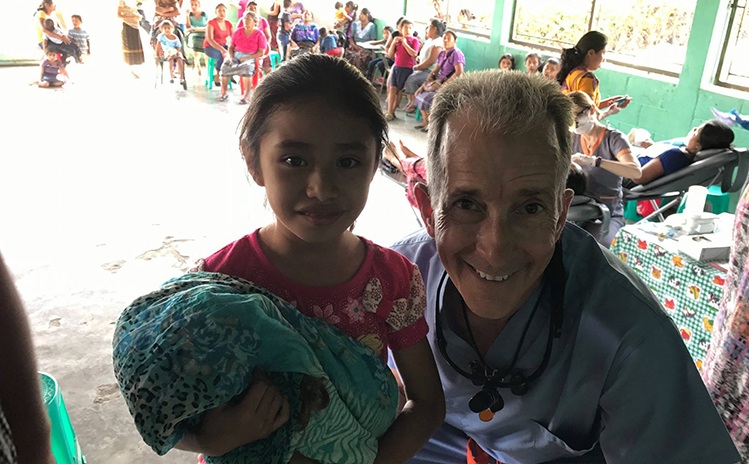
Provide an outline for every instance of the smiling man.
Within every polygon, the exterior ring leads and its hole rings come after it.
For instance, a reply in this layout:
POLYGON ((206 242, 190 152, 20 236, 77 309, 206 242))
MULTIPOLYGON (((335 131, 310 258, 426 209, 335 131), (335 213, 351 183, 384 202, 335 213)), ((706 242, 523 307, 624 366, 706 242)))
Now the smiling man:
POLYGON ((392 247, 418 264, 427 286, 429 335, 444 387, 447 411, 444 424, 412 463, 508 463, 579 462, 637 463, 736 462, 740 459, 675 328, 649 290, 623 263, 600 247, 590 235, 565 220, 573 192, 564 188, 571 155, 572 104, 555 83, 541 77, 495 71, 474 72, 445 86, 436 97, 429 128, 428 187, 420 184, 415 193, 426 228, 392 247))

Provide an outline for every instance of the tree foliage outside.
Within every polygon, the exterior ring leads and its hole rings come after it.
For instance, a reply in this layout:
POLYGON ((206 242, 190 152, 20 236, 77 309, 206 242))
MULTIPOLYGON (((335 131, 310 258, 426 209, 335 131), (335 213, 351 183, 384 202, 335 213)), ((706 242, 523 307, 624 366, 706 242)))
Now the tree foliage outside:
POLYGON ((558 51, 573 46, 587 30, 599 30, 609 37, 608 59, 631 65, 679 74, 684 61, 695 8, 696 0, 599 0, 595 2, 591 0, 516 0, 513 25, 512 41, 518 42, 558 51))

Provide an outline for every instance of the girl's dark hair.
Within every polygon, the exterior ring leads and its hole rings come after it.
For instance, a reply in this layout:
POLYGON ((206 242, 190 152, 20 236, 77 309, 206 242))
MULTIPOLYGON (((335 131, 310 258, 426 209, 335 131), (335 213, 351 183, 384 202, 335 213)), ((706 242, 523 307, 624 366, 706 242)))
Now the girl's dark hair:
POLYGON ((336 9, 343 8, 343 3, 339 2, 335 2, 334 8, 336 9))
POLYGON ((326 102, 339 111, 352 117, 364 119, 376 141, 376 152, 378 161, 388 138, 388 126, 383 114, 379 97, 373 86, 354 66, 339 58, 317 54, 305 54, 290 61, 262 79, 261 83, 254 92, 252 100, 240 124, 240 150, 245 161, 255 170, 259 169, 258 152, 261 140, 271 128, 270 123, 277 112, 297 107, 300 103, 315 97, 322 97, 326 102))
POLYGON ((534 52, 530 52, 532 53, 528 53, 525 57, 525 62, 527 62, 529 58, 534 57, 541 63, 542 61, 539 54, 534 52))
POLYGON ((557 79, 560 84, 564 83, 565 79, 571 71, 582 64, 589 50, 593 50, 597 53, 605 48, 608 40, 606 35, 597 31, 589 31, 581 37, 575 46, 571 48, 563 49, 561 56, 561 68, 559 73, 557 79))
POLYGON ((388 31, 391 35, 394 31, 394 29, 390 26, 384 26, 383 29, 383 31, 388 31))
POLYGON ((404 19, 407 19, 403 16, 400 16, 396 22, 396 28, 399 28, 401 23, 404 19))
POLYGON ((354 12, 358 10, 358 4, 352 1, 347 1, 345 5, 347 7, 351 8, 354 12))
POLYGON ((515 64, 515 58, 513 54, 511 53, 504 53, 500 58, 498 62, 498 68, 499 66, 499 62, 500 64, 503 59, 507 59, 510 60, 511 64, 511 68, 509 69, 513 70, 516 69, 515 64))
POLYGON ((430 26, 434 26, 437 32, 437 37, 442 37, 445 32, 446 28, 446 24, 444 21, 437 19, 432 19, 430 22, 430 26))
POLYGON ((718 120, 714 119, 706 122, 702 127, 699 138, 700 150, 704 150, 716 148, 728 148, 734 140, 734 132, 728 125, 718 120))
POLYGON ((368 8, 362 8, 362 11, 361 9, 360 14, 364 14, 368 19, 369 22, 373 22, 373 18, 368 8))

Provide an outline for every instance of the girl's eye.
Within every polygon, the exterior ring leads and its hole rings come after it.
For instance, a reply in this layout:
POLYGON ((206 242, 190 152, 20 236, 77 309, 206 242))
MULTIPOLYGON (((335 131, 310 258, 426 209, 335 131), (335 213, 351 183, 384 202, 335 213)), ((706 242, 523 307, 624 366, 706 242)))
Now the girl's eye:
POLYGON ((361 164, 357 159, 353 158, 344 158, 338 161, 338 163, 339 167, 345 168, 347 169, 356 167, 360 165, 361 164))
POLYGON ((306 162, 301 158, 297 156, 287 156, 281 161, 285 164, 292 167, 299 167, 306 166, 306 162))

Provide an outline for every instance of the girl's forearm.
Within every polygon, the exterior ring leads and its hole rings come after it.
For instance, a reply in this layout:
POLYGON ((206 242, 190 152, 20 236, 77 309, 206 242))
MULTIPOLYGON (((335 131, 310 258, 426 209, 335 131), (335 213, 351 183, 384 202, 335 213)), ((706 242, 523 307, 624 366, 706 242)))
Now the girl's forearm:
POLYGON ((440 408, 423 401, 419 402, 409 399, 393 424, 379 440, 379 446, 375 464, 382 464, 403 463, 409 460, 428 440, 444 421, 444 405, 440 408))

